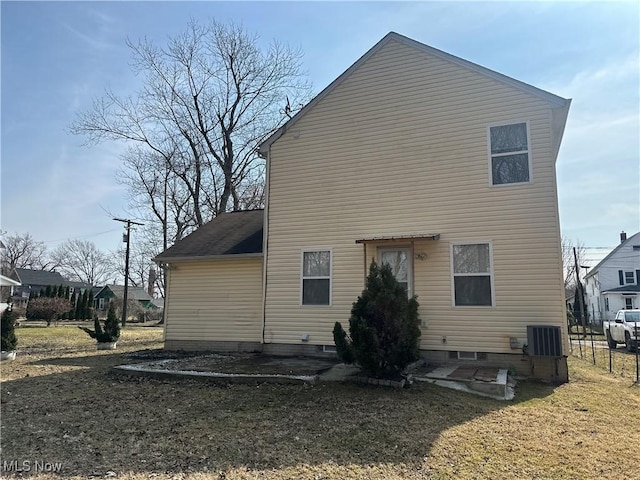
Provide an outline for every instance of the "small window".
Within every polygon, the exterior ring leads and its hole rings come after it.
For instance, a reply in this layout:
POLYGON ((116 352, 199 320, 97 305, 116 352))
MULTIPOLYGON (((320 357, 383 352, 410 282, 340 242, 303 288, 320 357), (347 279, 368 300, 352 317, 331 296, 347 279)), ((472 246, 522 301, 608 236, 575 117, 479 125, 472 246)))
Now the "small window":
POLYGON ((633 309, 633 298, 629 297, 625 298, 625 308, 626 310, 630 310, 633 309))
POLYGON ((302 251, 301 305, 330 305, 331 299, 331 250, 320 250, 318 251, 302 251))
POLYGON ((452 244, 452 266, 453 274, 454 306, 492 306, 492 279, 491 250, 489 242, 478 244, 452 244))
POLYGON ((477 360, 477 354, 476 352, 472 352, 458 351, 458 359, 461 360, 477 360))
POLYGON ((490 159, 490 165, 492 184, 497 185, 524 183, 530 182, 530 157, 528 135, 528 127, 526 122, 516 124, 502 125, 489 127, 490 159))
POLYGON ((625 283, 628 284, 634 284, 635 282, 635 275, 633 271, 625 271, 625 283))
POLYGON ((609 311, 609 301, 608 297, 605 297, 604 301, 605 303, 605 311, 609 311))
POLYGON ((99 298, 98 301, 98 306, 99 310, 104 310, 105 308, 105 299, 103 298, 99 298))

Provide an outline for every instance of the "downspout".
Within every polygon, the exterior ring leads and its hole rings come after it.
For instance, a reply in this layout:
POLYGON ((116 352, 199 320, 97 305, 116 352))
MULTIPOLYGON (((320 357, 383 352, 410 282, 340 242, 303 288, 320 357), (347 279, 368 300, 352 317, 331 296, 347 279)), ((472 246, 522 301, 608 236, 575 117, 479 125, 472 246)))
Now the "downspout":
POLYGON ((166 346, 167 318, 168 319, 167 315, 169 303, 169 296, 170 274, 170 265, 163 263, 159 263, 159 267, 163 269, 165 285, 164 288, 164 306, 162 314, 163 338, 163 342, 166 346))
POLYGON ((270 174, 270 167, 271 145, 269 145, 266 159, 265 182, 265 202, 263 226, 263 275, 262 308, 262 320, 261 343, 265 344, 266 320, 266 306, 267 284, 268 247, 268 229, 269 196, 270 174))

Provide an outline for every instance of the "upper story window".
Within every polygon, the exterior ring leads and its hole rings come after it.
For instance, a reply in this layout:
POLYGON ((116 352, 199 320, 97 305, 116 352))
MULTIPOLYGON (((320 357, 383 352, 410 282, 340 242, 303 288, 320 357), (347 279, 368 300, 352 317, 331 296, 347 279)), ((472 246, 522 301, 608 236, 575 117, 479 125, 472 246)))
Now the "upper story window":
POLYGON ((490 159, 490 165, 492 184, 497 185, 528 183, 531 177, 530 170, 530 154, 527 122, 493 126, 489 127, 490 159))
POLYGON ((625 284, 634 284, 635 282, 635 276, 633 271, 626 271, 624 272, 625 278, 625 284))
POLYGON ((327 306, 331 304, 331 250, 317 250, 315 251, 302 251, 302 258, 301 293, 301 305, 323 305, 327 306))
POLYGON ((492 283, 493 273, 491 255, 491 247, 489 243, 480 243, 476 244, 452 244, 452 264, 454 299, 454 306, 493 306, 492 283))

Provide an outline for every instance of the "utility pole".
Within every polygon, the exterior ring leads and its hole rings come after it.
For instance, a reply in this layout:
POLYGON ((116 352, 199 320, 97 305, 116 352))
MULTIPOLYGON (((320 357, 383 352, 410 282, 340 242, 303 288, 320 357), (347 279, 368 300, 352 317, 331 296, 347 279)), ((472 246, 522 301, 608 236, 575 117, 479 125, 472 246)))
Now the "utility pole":
POLYGON ((579 272, 580 272, 578 264, 576 250, 573 246, 573 252, 575 267, 577 286, 578 291, 579 295, 579 303, 581 320, 585 342, 586 344, 586 336, 587 338, 586 329, 585 314, 584 297, 584 293, 581 282, 579 272))
POLYGON ((144 224, 132 221, 133 220, 127 219, 113 218, 113 220, 125 223, 126 224, 125 228, 126 232, 123 236, 123 241, 126 242, 125 273, 123 301, 122 318, 121 322, 123 327, 126 325, 127 312, 128 292, 129 269, 130 247, 130 235, 131 225, 136 225, 143 226, 144 224))

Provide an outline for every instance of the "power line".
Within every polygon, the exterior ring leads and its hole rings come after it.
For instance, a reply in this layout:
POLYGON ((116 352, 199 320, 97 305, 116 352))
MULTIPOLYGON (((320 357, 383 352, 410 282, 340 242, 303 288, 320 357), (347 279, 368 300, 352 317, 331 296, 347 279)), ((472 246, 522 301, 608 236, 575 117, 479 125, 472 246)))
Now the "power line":
POLYGON ((43 243, 51 243, 62 242, 70 240, 76 240, 90 238, 114 232, 120 230, 118 229, 113 229, 109 230, 100 232, 87 234, 74 237, 69 237, 61 239, 55 240, 47 240, 41 242, 43 243))

